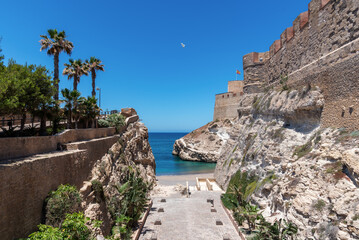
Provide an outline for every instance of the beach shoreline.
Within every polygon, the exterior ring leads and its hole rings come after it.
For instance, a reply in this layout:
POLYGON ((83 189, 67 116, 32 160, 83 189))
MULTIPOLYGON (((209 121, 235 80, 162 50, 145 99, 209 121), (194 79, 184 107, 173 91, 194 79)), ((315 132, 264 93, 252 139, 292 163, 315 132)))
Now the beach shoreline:
POLYGON ((186 185, 187 180, 190 186, 195 186, 196 184, 196 177, 201 178, 214 178, 214 172, 210 172, 204 173, 201 172, 199 173, 180 174, 174 175, 164 175, 156 176, 158 186, 159 185, 164 185, 169 186, 181 184, 182 185, 186 185))

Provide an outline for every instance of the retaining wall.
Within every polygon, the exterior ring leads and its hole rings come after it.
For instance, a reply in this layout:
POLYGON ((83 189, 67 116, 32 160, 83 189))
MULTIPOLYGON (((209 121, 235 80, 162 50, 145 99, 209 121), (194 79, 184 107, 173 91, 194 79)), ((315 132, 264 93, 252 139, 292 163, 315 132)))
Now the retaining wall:
MULTIPOLYGON (((28 158, 13 160, 9 160, 5 163, 0 164, 0 205, 0 233, 1 239, 8 240, 16 238, 22 238, 37 230, 36 226, 42 222, 43 204, 45 199, 50 191, 54 190, 61 184, 68 184, 75 185, 79 189, 85 180, 89 180, 91 171, 95 162, 107 153, 109 148, 120 138, 116 135, 112 136, 69 144, 69 151, 59 151, 45 154, 37 155, 28 158)), ((87 131, 77 131, 78 133, 87 131)))
POLYGON ((88 129, 74 129, 66 130, 59 134, 51 136, 27 137, 0 138, 0 161, 8 159, 17 158, 34 155, 35 154, 49 152, 57 150, 59 144, 65 144, 70 142, 74 142, 103 137, 115 135, 115 128, 90 128, 88 129))

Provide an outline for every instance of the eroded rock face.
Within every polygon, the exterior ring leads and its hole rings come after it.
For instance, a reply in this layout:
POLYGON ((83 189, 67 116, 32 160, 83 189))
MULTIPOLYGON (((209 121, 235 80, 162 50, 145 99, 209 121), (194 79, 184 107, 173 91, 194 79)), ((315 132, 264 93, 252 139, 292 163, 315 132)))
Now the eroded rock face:
MULTIPOLYGON (((255 94, 246 94, 238 105, 239 117, 230 121, 231 127, 223 127, 223 131, 232 136, 229 140, 217 143, 222 145, 215 147, 220 153, 216 155, 217 163, 215 173, 215 177, 218 183, 226 188, 231 177, 238 171, 245 171, 262 179, 271 174, 275 175, 276 179, 259 188, 252 197, 252 203, 257 205, 262 209, 264 217, 271 222, 282 217, 293 222, 298 226, 300 239, 358 239, 359 235, 359 191, 358 187, 359 157, 359 132, 346 132, 342 129, 326 129, 320 128, 320 117, 324 102, 321 93, 318 89, 304 89, 300 91, 292 91, 274 92, 255 94)), ((192 143, 191 149, 207 146, 202 143, 197 146, 194 139, 206 138, 206 136, 197 136, 193 139, 187 139, 186 143, 192 143)), ((216 123, 219 130, 225 125, 225 121, 216 123)))
POLYGON ((130 123, 127 129, 120 138, 109 150, 107 154, 97 161, 92 171, 92 180, 84 183, 84 184, 80 191, 83 197, 82 207, 83 207, 85 216, 89 217, 90 219, 103 221, 101 229, 97 230, 96 234, 106 236, 110 234, 113 223, 110 212, 109 201, 112 199, 117 198, 119 193, 116 187, 124 183, 124 179, 128 170, 128 167, 137 168, 142 178, 149 183, 155 183, 155 170, 156 166, 155 161, 148 139, 148 131, 144 124, 140 122, 130 123), (103 187, 104 198, 99 197, 93 189, 91 182, 93 180, 99 181, 103 187))
POLYGON ((217 162, 219 156, 222 150, 225 146, 228 141, 233 141, 235 137, 239 134, 235 132, 232 121, 228 120, 223 122, 213 122, 209 123, 202 127, 193 131, 182 138, 175 141, 172 154, 177 155, 184 160, 194 161, 213 162, 217 162))

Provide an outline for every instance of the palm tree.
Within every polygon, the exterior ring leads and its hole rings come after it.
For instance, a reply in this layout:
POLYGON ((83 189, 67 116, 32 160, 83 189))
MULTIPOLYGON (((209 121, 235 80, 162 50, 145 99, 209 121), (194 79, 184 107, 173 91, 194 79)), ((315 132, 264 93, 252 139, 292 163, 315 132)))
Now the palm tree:
POLYGON ((63 75, 67 75, 69 80, 72 78, 73 78, 73 90, 77 90, 77 86, 80 81, 80 79, 82 75, 86 75, 87 76, 89 71, 89 67, 87 63, 82 62, 82 60, 81 59, 75 60, 71 59, 69 60, 70 64, 64 64, 66 68, 63 71, 63 75))
POLYGON ((94 97, 90 97, 90 96, 86 98, 85 97, 81 97, 79 100, 79 110, 80 114, 85 121, 86 125, 86 128, 89 127, 89 121, 91 121, 91 127, 95 126, 94 125, 94 121, 97 116, 99 116, 100 110, 100 109, 97 105, 97 99, 94 97))
POLYGON ((56 29, 49 29, 48 32, 48 36, 44 35, 40 35, 43 39, 40 40, 40 44, 41 46, 40 51, 47 49, 47 54, 49 55, 53 55, 54 57, 54 84, 56 89, 55 93, 54 98, 57 101, 59 98, 59 81, 60 83, 59 76, 59 55, 61 52, 65 52, 70 56, 73 49, 73 43, 67 40, 66 37, 65 31, 58 32, 56 29))
MULTIPOLYGON (((64 99, 61 101, 65 103, 65 113, 67 116, 67 128, 69 129, 71 128, 73 115, 76 115, 77 111, 77 103, 79 100, 81 94, 77 90, 71 91, 68 89, 66 88, 61 91, 61 92, 64 98, 64 99)), ((76 127, 74 128, 77 128, 77 122, 75 123, 76 127)))
POLYGON ((104 65, 102 65, 102 61, 94 57, 91 57, 89 61, 87 59, 86 62, 89 66, 91 72, 92 82, 92 96, 94 97, 96 96, 95 87, 96 72, 97 70, 104 71, 104 65))

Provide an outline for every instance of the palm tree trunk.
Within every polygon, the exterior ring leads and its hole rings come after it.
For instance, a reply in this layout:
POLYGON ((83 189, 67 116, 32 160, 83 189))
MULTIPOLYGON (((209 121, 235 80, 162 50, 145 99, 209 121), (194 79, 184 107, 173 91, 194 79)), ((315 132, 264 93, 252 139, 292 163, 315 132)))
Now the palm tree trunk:
POLYGON ((54 80, 55 92, 54 99, 57 101, 59 98, 59 54, 58 52, 54 54, 54 80))
POLYGON ((74 76, 73 86, 73 90, 77 90, 78 81, 78 77, 76 76, 74 76))
POLYGON ((94 97, 96 96, 95 87, 96 72, 94 68, 91 69, 92 81, 92 96, 94 97))
POLYGON ((70 129, 72 128, 72 106, 70 106, 68 110, 68 115, 67 124, 67 128, 70 129))

